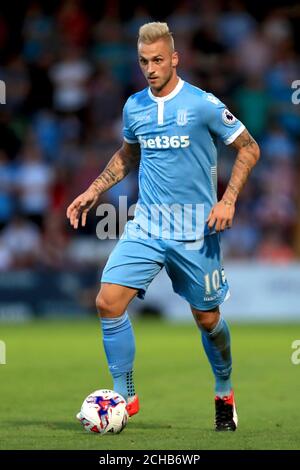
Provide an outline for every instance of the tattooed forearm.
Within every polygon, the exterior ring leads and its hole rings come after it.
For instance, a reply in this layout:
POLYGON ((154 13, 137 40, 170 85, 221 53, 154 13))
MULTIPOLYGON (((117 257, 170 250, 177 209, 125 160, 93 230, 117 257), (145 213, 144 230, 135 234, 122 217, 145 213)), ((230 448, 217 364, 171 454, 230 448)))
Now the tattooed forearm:
POLYGON ((228 187, 231 191, 233 193, 236 195, 238 195, 238 190, 231 182, 230 184, 229 182, 228 187))
POLYGON ((238 157, 238 162, 243 165, 244 165, 245 168, 248 172, 249 173, 251 172, 251 168, 249 164, 245 160, 240 157, 238 157))
POLYGON ((115 175, 113 171, 111 171, 108 167, 106 170, 107 175, 114 181, 118 180, 117 179, 117 176, 115 175))
POLYGON ((240 136, 231 144, 238 152, 233 168, 230 180, 222 199, 230 204, 234 204, 240 192, 245 184, 252 169, 258 161, 260 153, 258 145, 246 129, 244 130, 240 136))
POLYGON ((110 168, 106 168, 92 184, 99 192, 100 193, 108 189, 119 181, 120 181, 117 176, 110 168))
POLYGON ((91 186, 93 188, 100 194, 106 191, 123 179, 132 169, 139 159, 140 154, 140 150, 139 145, 131 145, 124 143, 121 149, 118 150, 113 156, 102 173, 98 176, 91 186))

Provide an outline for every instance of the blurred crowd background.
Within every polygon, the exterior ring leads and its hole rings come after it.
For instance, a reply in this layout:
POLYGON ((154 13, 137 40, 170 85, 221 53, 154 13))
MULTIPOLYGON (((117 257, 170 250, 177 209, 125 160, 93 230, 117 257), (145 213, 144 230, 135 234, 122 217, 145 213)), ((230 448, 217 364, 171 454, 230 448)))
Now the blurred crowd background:
MULTIPOLYGON (((17 9, 7 2, 0 7, 0 79, 6 83, 6 103, 0 106, 0 271, 30 268, 63 269, 67 267, 77 270, 104 262, 112 246, 97 240, 95 227, 99 220, 95 213, 90 216, 87 227, 75 233, 68 225, 65 215, 67 205, 97 177, 122 141, 122 108, 128 96, 147 86, 137 64, 136 43, 139 26, 148 21, 167 21, 174 35, 176 48, 180 54, 179 76, 199 87, 215 94, 238 116, 261 146, 262 156, 239 200, 234 228, 223 236, 224 259, 253 259, 284 263, 292 262, 300 257, 299 177, 300 147, 300 106, 292 103, 292 82, 300 79, 300 5, 287 2, 258 3, 249 1, 181 0, 164 5, 154 2, 124 2, 109 0, 100 2, 73 0, 60 1, 31 1, 17 2, 17 9)), ((119 195, 127 195, 129 206, 137 199, 137 175, 133 173, 104 195, 102 200, 118 206, 119 195)), ((234 160, 232 151, 220 143, 218 172, 220 196, 226 186, 234 160)))

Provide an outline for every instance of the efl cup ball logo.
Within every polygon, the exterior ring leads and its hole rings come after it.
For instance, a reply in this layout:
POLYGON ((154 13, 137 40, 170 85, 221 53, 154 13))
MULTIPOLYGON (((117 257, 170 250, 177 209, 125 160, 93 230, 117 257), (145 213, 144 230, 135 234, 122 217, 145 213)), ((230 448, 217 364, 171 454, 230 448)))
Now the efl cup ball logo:
POLYGON ((80 411, 76 417, 81 423, 86 431, 102 434, 110 433, 117 434, 121 432, 127 424, 128 420, 127 404, 124 398, 116 392, 112 390, 97 390, 85 398, 80 411))

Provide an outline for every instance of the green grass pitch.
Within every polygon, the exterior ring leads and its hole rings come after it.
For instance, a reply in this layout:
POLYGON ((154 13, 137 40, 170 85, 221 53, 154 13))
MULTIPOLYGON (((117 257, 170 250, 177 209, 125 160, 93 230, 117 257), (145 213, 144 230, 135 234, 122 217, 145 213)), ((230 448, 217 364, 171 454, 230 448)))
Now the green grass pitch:
POLYGON ((214 412, 213 391, 213 377, 204 354, 198 331, 194 324, 182 325, 153 320, 134 321, 137 349, 135 380, 141 403, 141 412, 131 419, 124 431, 118 435, 99 435, 86 433, 74 417, 86 395, 98 388, 111 388, 112 384, 106 366, 98 319, 86 321, 37 321, 23 325, 0 325, 0 339, 6 343, 7 365, 1 365, 0 408, 1 417, 0 436, 0 449, 95 449, 99 450, 168 449, 299 449, 300 410, 299 401, 300 365, 292 365, 291 358, 293 341, 300 338, 300 325, 254 326, 231 326, 234 367, 233 378, 239 417, 239 429, 234 433, 215 433, 213 429, 214 412))

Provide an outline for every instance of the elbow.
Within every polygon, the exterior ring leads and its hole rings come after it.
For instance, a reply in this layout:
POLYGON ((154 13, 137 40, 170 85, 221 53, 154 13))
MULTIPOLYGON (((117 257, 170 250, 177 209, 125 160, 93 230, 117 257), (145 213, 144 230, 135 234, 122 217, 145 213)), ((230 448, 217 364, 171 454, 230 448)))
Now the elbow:
POLYGON ((256 165, 258 161, 259 161, 261 152, 260 153, 260 148, 258 144, 256 142, 255 145, 253 149, 253 154, 255 162, 256 165))

